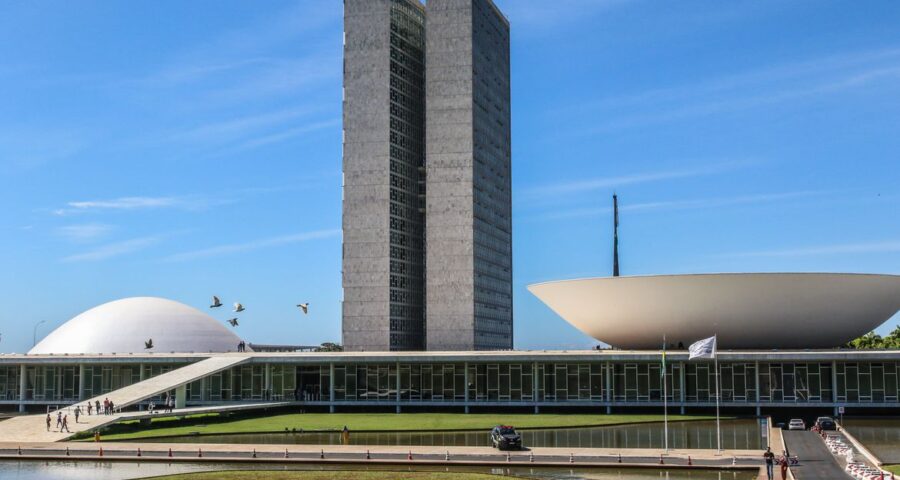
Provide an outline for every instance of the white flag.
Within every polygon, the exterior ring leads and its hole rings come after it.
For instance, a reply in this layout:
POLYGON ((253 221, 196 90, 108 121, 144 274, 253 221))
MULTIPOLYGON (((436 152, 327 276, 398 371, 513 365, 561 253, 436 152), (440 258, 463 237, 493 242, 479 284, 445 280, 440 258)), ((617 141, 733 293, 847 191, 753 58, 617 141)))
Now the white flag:
POLYGON ((689 360, 692 360, 696 358, 706 358, 713 359, 716 355, 716 337, 714 336, 692 343, 689 348, 689 360))

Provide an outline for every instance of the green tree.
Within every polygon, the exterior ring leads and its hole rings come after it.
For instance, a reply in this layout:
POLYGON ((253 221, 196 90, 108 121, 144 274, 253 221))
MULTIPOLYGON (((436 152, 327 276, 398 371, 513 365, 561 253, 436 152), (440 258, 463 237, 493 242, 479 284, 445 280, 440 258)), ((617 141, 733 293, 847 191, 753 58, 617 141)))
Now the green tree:
POLYGON ((343 352, 343 347, 339 344, 334 343, 330 342, 325 342, 318 347, 313 351, 318 352, 343 352))

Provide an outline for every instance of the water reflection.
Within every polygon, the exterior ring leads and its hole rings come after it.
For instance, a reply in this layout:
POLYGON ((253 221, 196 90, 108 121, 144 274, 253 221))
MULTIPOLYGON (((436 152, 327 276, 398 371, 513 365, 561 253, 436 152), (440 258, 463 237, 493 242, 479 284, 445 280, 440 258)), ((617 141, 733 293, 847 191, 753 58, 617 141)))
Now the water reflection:
POLYGON ((848 431, 885 463, 892 464, 900 463, 900 419, 844 419, 844 425, 848 431))
MULTIPOLYGON (((522 430, 524 445, 534 447, 634 448, 663 448, 663 425, 658 423, 635 425, 535 430, 522 430)), ((488 431, 470 431, 466 432, 357 432, 351 434, 351 443, 357 445, 463 446, 489 446, 488 431)), ((341 443, 340 433, 290 433, 186 436, 151 440, 157 442, 196 443, 274 444, 307 444, 336 445, 341 443)), ((679 449, 716 449, 716 437, 715 422, 696 422, 669 423, 669 447, 679 449)), ((722 448, 727 449, 761 449, 762 441, 756 421, 752 419, 722 421, 722 448)))
MULTIPOLYGON (((346 471, 347 475, 336 478, 354 479, 353 471, 366 470, 394 471, 403 470, 454 472, 472 472, 489 473, 541 480, 656 480, 660 479, 679 480, 753 480, 756 474, 750 472, 723 472, 711 471, 599 469, 517 468, 457 467, 418 466, 414 468, 398 466, 305 465, 266 465, 265 470, 308 470, 346 471)), ((48 462, 10 461, 0 463, 0 478, 8 480, 122 480, 190 472, 249 469, 246 465, 237 464, 143 463, 97 462, 48 462)))

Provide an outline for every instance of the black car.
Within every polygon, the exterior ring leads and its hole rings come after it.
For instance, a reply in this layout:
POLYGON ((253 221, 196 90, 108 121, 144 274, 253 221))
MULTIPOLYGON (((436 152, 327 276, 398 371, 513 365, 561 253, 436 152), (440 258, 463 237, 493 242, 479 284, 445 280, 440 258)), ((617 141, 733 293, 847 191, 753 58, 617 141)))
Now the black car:
POLYGON ((522 441, 521 437, 512 426, 495 426, 491 432, 491 442, 493 448, 497 448, 501 450, 506 449, 522 449, 522 441))
POLYGON ((815 424, 818 430, 836 430, 836 425, 834 421, 831 417, 818 417, 815 424))

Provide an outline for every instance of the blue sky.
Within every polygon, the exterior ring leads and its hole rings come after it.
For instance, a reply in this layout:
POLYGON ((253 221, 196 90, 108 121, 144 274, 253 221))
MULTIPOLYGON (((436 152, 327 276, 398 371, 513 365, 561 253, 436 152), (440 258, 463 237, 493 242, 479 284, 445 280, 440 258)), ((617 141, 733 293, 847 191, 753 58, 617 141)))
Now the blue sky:
MULTIPOLYGON (((252 342, 309 344, 340 339, 341 62, 342 2, 233 1, 81 2, 0 1, 0 290, 0 352, 28 350, 35 323, 42 321, 37 336, 92 306, 127 295, 165 296, 205 309, 211 294, 248 306, 237 333, 252 342), (302 318, 293 305, 311 301, 310 315, 302 318)), ((526 291, 527 283, 611 273, 611 193, 620 194, 622 274, 746 271, 826 271, 900 273, 900 10, 900 3, 813 1, 660 2, 619 0, 496 0, 512 23, 515 332, 517 348, 584 348, 596 343, 563 322, 526 291)))

